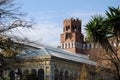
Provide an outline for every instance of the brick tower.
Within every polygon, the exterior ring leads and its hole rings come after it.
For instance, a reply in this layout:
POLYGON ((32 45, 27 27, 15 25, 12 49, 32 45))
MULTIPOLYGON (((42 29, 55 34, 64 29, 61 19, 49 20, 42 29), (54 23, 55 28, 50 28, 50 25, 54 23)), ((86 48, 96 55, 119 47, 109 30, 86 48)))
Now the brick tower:
POLYGON ((61 48, 75 53, 81 53, 82 45, 84 38, 83 34, 81 32, 81 20, 77 19, 70 18, 72 19, 65 19, 63 23, 64 27, 63 25, 63 33, 61 35, 61 48))

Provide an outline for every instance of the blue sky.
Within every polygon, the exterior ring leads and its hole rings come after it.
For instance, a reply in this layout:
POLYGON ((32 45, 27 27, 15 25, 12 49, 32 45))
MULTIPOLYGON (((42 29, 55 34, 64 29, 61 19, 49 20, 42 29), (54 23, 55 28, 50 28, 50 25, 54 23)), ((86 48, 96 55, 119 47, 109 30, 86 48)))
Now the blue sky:
POLYGON ((63 20, 67 18, 68 19, 72 17, 74 18, 78 18, 82 20, 82 31, 85 35, 84 26, 88 21, 92 15, 99 14, 104 15, 106 9, 107 10, 108 10, 108 6, 111 6, 116 7, 120 6, 120 0, 17 0, 18 2, 18 3, 22 4, 21 8, 20 10, 28 14, 25 18, 28 19, 34 19, 34 22, 37 24, 35 25, 33 30, 31 29, 21 29, 22 34, 28 38, 34 41, 38 42, 43 43, 54 46, 60 45, 60 35, 63 31, 62 32, 63 26, 63 20))

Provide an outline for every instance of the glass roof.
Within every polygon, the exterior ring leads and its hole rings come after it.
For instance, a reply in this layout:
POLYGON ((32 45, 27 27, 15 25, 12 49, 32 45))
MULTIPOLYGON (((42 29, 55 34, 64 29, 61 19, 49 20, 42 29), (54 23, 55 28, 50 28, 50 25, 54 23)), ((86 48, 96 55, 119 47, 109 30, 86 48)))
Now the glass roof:
POLYGON ((33 50, 28 50, 22 51, 22 53, 17 55, 16 57, 22 58, 29 57, 41 56, 45 56, 49 54, 45 54, 47 53, 42 49, 31 49, 33 50))
POLYGON ((93 65, 96 65, 96 62, 89 60, 89 57, 87 55, 77 54, 66 51, 58 48, 58 50, 54 48, 46 48, 48 47, 45 48, 48 53, 52 56, 55 56, 56 57, 65 59, 77 62, 80 62, 93 65))
POLYGON ((89 57, 86 55, 78 54, 66 51, 62 49, 58 48, 57 48, 46 46, 41 45, 43 46, 37 46, 39 45, 35 46, 34 44, 34 47, 38 48, 36 49, 30 49, 29 51, 29 49, 25 51, 23 51, 20 55, 19 53, 16 57, 28 59, 27 58, 29 59, 33 57, 37 57, 40 56, 38 57, 47 56, 52 56, 60 58, 65 59, 72 61, 83 63, 94 65, 96 65, 96 62, 89 60, 89 57))

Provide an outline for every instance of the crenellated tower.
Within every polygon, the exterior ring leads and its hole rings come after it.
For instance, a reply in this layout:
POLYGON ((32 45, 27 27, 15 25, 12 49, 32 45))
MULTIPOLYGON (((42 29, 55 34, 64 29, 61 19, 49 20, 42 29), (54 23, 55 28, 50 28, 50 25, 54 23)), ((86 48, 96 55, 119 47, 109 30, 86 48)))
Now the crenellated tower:
POLYGON ((79 18, 75 19, 71 18, 72 19, 65 19, 63 23, 63 33, 61 35, 61 48, 75 53, 81 53, 81 50, 83 46, 82 45, 84 41, 84 37, 82 33, 81 32, 81 20, 77 19, 79 18))

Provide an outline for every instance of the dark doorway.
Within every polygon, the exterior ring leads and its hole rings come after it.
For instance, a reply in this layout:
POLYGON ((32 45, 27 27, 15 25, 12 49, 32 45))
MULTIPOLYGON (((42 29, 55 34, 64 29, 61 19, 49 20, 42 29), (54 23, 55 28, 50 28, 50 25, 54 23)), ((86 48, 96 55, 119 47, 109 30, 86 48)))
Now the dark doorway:
POLYGON ((39 69, 38 72, 38 80, 44 80, 44 70, 43 69, 39 69))

